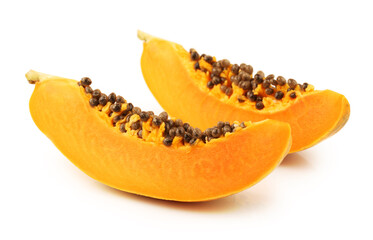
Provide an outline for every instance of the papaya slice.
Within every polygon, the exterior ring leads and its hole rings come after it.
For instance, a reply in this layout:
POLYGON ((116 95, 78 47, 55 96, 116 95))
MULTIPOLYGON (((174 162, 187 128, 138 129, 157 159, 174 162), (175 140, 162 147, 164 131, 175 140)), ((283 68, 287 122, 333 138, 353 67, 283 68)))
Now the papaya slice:
POLYGON ((219 120, 226 121, 260 121, 266 119, 273 119, 289 123, 292 129, 292 146, 290 152, 296 152, 309 148, 337 132, 346 124, 350 113, 350 107, 346 98, 341 94, 328 90, 314 90, 314 86, 308 83, 298 84, 296 80, 292 79, 287 80, 281 76, 276 77, 272 74, 266 75, 261 71, 254 73, 252 65, 242 64, 232 64, 226 59, 218 60, 214 57, 204 54, 200 55, 196 50, 192 49, 188 52, 179 44, 158 38, 140 31, 137 36, 144 41, 141 62, 142 72, 145 80, 152 93, 163 108, 172 115, 183 119, 198 127, 207 128, 219 120))
POLYGON ((107 95, 91 88, 91 80, 86 77, 79 81, 45 74, 31 70, 25 75, 29 82, 36 85, 30 100, 29 106, 33 120, 38 127, 69 160, 89 176, 111 187, 132 193, 160 199, 191 202, 217 199, 243 190, 258 182, 273 170, 289 151, 291 144, 291 131, 289 124, 273 120, 267 120, 255 123, 249 122, 218 123, 217 126, 203 132, 178 119, 169 118, 165 111, 158 116, 134 106, 123 98, 112 93, 107 95))

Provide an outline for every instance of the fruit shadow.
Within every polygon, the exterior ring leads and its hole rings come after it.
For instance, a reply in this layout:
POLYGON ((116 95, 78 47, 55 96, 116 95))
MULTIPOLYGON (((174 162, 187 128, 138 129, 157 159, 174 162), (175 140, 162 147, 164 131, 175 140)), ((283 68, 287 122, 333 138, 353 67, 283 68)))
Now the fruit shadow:
POLYGON ((307 154, 305 153, 290 153, 292 154, 288 154, 283 160, 280 165, 280 167, 297 168, 301 169, 302 168, 307 168, 311 166, 310 162, 307 159, 307 154))
POLYGON ((245 191, 222 198, 208 201, 200 202, 183 202, 164 200, 152 198, 148 197, 125 192, 110 187, 102 184, 101 186, 103 190, 120 197, 126 198, 128 200, 139 202, 152 205, 158 207, 173 209, 181 211, 195 212, 213 214, 217 214, 226 212, 241 211, 245 208, 245 211, 256 208, 260 205, 264 204, 270 199, 265 199, 266 197, 262 195, 256 194, 255 191, 250 191, 250 189, 245 190, 245 191))

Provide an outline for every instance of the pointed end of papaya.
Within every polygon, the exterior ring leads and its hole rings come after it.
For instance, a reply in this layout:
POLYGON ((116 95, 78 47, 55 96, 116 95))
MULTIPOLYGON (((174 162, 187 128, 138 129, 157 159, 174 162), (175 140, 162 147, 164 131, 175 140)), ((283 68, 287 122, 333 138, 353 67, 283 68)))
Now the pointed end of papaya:
POLYGON ((155 38, 155 37, 149 34, 139 30, 137 32, 137 37, 141 40, 145 41, 146 42, 154 38, 155 38))
POLYGON ((40 81, 40 73, 33 70, 28 71, 25 75, 26 77, 26 78, 30 84, 35 84, 35 83, 40 81))
POLYGON ((63 78, 59 77, 43 73, 32 70, 30 70, 25 74, 26 78, 30 84, 36 84, 36 83, 44 81, 50 79, 61 79, 63 78))

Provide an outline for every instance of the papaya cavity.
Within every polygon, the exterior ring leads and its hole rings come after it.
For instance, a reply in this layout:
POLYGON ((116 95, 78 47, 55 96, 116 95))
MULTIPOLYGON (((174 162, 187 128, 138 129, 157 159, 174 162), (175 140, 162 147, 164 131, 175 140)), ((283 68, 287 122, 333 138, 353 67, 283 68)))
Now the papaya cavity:
POLYGON ((271 74, 265 75, 263 71, 255 71, 250 64, 234 64, 227 59, 217 60, 214 56, 198 53, 195 49, 185 50, 181 45, 145 34, 139 31, 138 36, 144 43, 144 48, 141 60, 142 73, 151 91, 162 107, 172 115, 186 120, 192 124, 204 129, 219 120, 224 121, 260 121, 266 119, 273 119, 286 122, 291 125, 293 142, 290 152, 297 152, 308 148, 339 131, 345 124, 349 118, 350 108, 348 101, 343 95, 329 90, 317 91, 311 83, 299 83, 293 79, 271 74))
POLYGON ((39 128, 56 146, 61 152, 86 174, 99 181, 112 187, 125 191, 155 198, 180 201, 204 201, 223 197, 243 190, 258 182, 273 170, 289 151, 291 144, 290 126, 286 123, 272 120, 257 122, 219 122, 214 126, 202 131, 179 119, 170 118, 166 112, 156 115, 150 111, 144 111, 128 102, 122 97, 113 93, 106 95, 98 89, 93 89, 91 79, 86 77, 78 81, 31 71, 25 75, 29 82, 36 85, 30 101, 30 110, 33 120, 39 128))

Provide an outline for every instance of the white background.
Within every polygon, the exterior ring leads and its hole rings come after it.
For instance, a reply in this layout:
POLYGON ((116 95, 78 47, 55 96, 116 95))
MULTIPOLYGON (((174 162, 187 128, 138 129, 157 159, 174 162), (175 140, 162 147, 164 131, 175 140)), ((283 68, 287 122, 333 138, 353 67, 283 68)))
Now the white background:
POLYGON ((213 1, 207 4, 200 1, 149 2, 139 1, 0 1, 0 48, 1 104, 0 133, 1 137, 0 198, 0 239, 135 239, 143 237, 157 239, 213 239, 373 239, 372 226, 373 207, 372 186, 373 180, 372 133, 372 69, 373 65, 372 8, 369 1, 276 1, 213 1), (254 69, 314 84, 319 89, 331 89, 346 95, 351 105, 351 117, 346 126, 336 135, 308 150, 288 156, 276 170, 254 187, 224 199, 201 203, 179 203, 150 199, 114 190, 90 178, 70 163, 36 127, 29 114, 28 102, 34 87, 26 82, 24 75, 29 69, 76 79, 86 76, 92 77, 95 86, 105 92, 115 91, 142 108, 160 113, 162 110, 144 83, 140 68, 142 44, 136 37, 137 29, 180 43, 187 49, 193 47, 202 52, 229 59, 235 63, 245 62, 253 65, 254 69))

